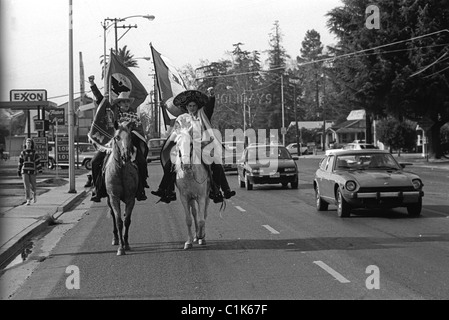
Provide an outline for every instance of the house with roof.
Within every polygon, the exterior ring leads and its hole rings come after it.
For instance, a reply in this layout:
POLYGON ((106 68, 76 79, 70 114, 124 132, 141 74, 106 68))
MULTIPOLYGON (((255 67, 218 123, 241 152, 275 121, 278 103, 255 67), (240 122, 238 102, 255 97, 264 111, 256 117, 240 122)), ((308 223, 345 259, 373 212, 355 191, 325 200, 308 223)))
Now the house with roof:
POLYGON ((363 109, 361 110, 355 110, 351 111, 345 121, 339 124, 334 125, 326 130, 326 145, 328 146, 333 143, 336 143, 337 145, 346 144, 354 141, 355 140, 366 140, 366 113, 363 109))

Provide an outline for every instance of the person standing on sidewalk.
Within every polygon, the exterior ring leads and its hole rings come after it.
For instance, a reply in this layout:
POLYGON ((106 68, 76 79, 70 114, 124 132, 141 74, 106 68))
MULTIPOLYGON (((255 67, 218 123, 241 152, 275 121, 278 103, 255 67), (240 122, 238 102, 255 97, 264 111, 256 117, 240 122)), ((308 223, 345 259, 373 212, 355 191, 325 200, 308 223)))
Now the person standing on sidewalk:
POLYGON ((19 157, 18 170, 18 176, 22 177, 24 185, 25 191, 26 201, 26 205, 30 205, 33 198, 35 204, 37 200, 36 185, 36 179, 37 173, 42 173, 42 166, 39 155, 34 148, 34 141, 30 138, 26 138, 24 148, 19 157))

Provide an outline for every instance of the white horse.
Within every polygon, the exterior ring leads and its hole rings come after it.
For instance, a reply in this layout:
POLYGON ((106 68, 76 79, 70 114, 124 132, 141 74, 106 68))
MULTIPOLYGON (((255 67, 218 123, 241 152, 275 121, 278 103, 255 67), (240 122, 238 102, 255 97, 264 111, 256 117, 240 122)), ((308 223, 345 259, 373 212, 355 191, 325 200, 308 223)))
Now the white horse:
POLYGON ((175 163, 176 179, 176 185, 179 191, 182 204, 184 208, 186 222, 188 233, 188 238, 184 245, 184 249, 189 249, 193 247, 193 243, 197 241, 199 245, 205 245, 205 231, 207 214, 207 210, 209 203, 210 177, 209 170, 201 163, 194 163, 199 161, 192 161, 196 152, 192 152, 192 139, 187 129, 181 129, 176 139, 176 147, 177 155, 175 163), (195 225, 195 238, 192 232, 192 217, 195 225))

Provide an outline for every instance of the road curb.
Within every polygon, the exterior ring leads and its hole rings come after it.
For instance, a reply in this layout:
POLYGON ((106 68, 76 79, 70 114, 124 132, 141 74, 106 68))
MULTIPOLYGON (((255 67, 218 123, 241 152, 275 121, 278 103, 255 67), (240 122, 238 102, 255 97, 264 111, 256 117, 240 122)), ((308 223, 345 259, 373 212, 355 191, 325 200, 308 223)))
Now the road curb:
POLYGON ((79 200, 85 198, 87 194, 90 189, 88 191, 84 190, 79 193, 74 194, 74 196, 65 201, 63 204, 57 207, 55 212, 52 215, 54 219, 58 219, 62 214, 68 211, 70 211, 79 200))
POLYGON ((39 219, 20 232, 8 241, 0 250, 0 270, 7 266, 17 255, 25 246, 28 240, 45 230, 49 224, 47 220, 39 219))
POLYGON ((13 261, 20 251, 24 249, 28 241, 42 232, 63 214, 71 210, 80 200, 84 199, 90 190, 86 188, 82 191, 75 194, 64 202, 64 203, 57 207, 55 211, 39 218, 34 222, 21 231, 0 248, 0 270, 7 266, 12 261, 13 261))

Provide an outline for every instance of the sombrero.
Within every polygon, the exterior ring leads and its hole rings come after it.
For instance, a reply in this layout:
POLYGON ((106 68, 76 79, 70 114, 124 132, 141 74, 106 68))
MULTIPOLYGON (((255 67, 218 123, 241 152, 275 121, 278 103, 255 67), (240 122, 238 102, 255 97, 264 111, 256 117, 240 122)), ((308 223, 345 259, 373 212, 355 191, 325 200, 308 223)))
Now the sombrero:
POLYGON ((198 109, 199 109, 206 105, 208 101, 208 96, 203 93, 199 91, 195 90, 187 90, 178 94, 173 100, 174 107, 175 106, 179 108, 184 109, 185 109, 187 104, 190 102, 194 101, 198 105, 198 109))
POLYGON ((121 92, 117 98, 112 101, 112 106, 116 104, 121 101, 129 101, 130 105, 131 104, 134 102, 134 98, 131 98, 130 96, 130 92, 121 92))

